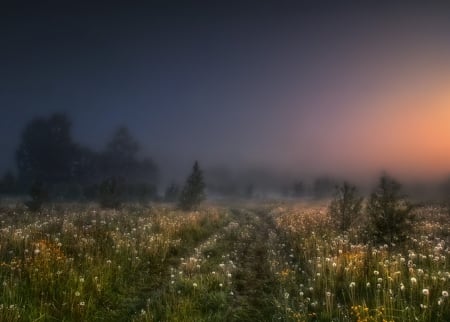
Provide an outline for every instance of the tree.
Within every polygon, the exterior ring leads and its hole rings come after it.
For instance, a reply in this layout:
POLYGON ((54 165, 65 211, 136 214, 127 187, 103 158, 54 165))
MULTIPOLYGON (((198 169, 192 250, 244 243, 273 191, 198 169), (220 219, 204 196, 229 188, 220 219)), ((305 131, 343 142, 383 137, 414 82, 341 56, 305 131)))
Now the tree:
POLYGON ((36 118, 29 122, 22 133, 20 143, 16 153, 16 160, 19 173, 18 173, 20 182, 25 186, 29 185, 34 181, 41 181, 49 184, 56 183, 67 182, 71 176, 71 171, 73 163, 75 151, 75 145, 72 140, 70 133, 71 124, 66 115, 57 113, 52 115, 47 119, 36 118))
POLYGON ((392 178, 385 174, 380 177, 379 185, 371 195, 367 207, 367 211, 371 227, 370 228, 377 242, 381 243, 385 243, 391 246, 396 242, 403 241, 406 237, 407 233, 411 227, 413 217, 412 213, 413 205, 406 200, 405 196, 401 195, 401 185, 392 178))
POLYGON ((103 155, 103 164, 102 169, 106 172, 106 176, 117 176, 128 177, 129 173, 133 170, 133 166, 136 165, 136 157, 139 150, 139 145, 133 137, 127 127, 119 127, 114 133, 107 145, 103 155))
POLYGON ((204 192, 205 188, 205 184, 203 180, 203 176, 202 172, 199 167, 197 160, 194 164, 192 172, 187 179, 185 184, 182 190, 179 201, 179 205, 182 210, 188 211, 197 208, 200 204, 205 198, 205 194, 204 192))
POLYGON ((332 218, 336 221, 340 229, 340 230, 344 231, 348 230, 354 221, 361 213, 362 205, 363 198, 357 195, 357 188, 353 185, 345 181, 342 185, 336 186, 335 191, 334 197, 329 206, 329 213, 332 218))
POLYGON ((114 133, 107 145, 105 151, 101 154, 99 158, 101 177, 105 178, 113 176, 119 176, 125 179, 126 183, 149 183, 156 184, 158 177, 158 169, 155 163, 151 159, 147 158, 140 160, 138 158, 139 144, 126 127, 119 127, 114 133))

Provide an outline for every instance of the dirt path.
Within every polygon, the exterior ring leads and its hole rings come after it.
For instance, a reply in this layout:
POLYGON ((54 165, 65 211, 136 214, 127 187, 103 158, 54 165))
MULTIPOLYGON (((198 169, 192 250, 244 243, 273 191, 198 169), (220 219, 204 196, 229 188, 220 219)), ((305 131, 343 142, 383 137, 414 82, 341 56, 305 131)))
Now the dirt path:
POLYGON ((270 217, 261 211, 251 210, 246 209, 244 210, 236 210, 240 226, 240 233, 235 245, 237 252, 236 260, 237 266, 234 277, 234 297, 231 310, 229 317, 231 321, 271 321, 275 311, 273 300, 273 293, 275 288, 276 282, 270 268, 268 260, 269 240, 269 232, 273 224, 270 217))

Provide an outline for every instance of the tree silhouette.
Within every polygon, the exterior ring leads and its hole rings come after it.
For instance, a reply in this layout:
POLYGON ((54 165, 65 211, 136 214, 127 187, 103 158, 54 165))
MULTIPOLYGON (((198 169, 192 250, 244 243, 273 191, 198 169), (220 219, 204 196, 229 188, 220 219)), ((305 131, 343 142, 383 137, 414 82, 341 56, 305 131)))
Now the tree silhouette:
POLYGON ((156 165, 151 159, 147 158, 142 160, 138 160, 139 145, 137 141, 126 127, 119 127, 114 133, 107 145, 105 151, 99 156, 99 172, 101 172, 103 178, 114 176, 119 176, 125 179, 126 183, 141 183, 145 182, 150 183, 156 183, 158 178, 158 170, 156 165))
POLYGON ((185 184, 182 190, 179 201, 179 205, 182 210, 188 211, 197 208, 200 204, 205 198, 205 184, 203 180, 203 176, 202 172, 199 167, 197 160, 194 164, 192 172, 187 179, 185 184))
POLYGON ((105 150, 101 155, 101 164, 100 168, 103 173, 103 177, 118 176, 126 177, 135 162, 137 154, 139 150, 139 146, 136 140, 131 135, 129 130, 125 127, 119 127, 113 134, 111 138, 107 143, 105 150))
POLYGON ((410 229, 413 217, 411 212, 413 208, 412 204, 407 201, 404 196, 400 194, 401 186, 397 181, 385 174, 380 177, 378 188, 371 194, 367 207, 367 211, 371 226, 371 230, 377 242, 382 243, 386 243, 390 246, 397 241, 403 241, 406 237, 407 233, 410 229))
POLYGON ((16 152, 16 159, 20 182, 26 186, 30 184, 35 180, 44 182, 48 184, 66 182, 70 179, 73 162, 75 155, 75 145, 72 140, 70 133, 71 123, 65 114, 53 114, 47 119, 36 118, 27 124, 21 135, 21 140, 18 148, 16 152))

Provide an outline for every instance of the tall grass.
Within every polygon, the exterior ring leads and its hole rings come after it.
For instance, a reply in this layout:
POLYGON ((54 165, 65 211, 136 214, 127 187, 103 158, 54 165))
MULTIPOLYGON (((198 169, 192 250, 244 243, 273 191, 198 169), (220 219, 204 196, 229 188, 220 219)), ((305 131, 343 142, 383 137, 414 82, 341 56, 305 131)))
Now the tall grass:
POLYGON ((406 243, 392 247, 371 245, 364 236, 360 236, 362 229, 357 229, 343 235, 333 226, 325 208, 297 207, 285 208, 279 207, 271 211, 277 225, 278 233, 283 236, 290 251, 290 261, 278 268, 280 276, 280 286, 290 297, 284 302, 285 318, 289 320, 305 321, 310 319, 344 321, 450 321, 450 307, 448 295, 450 287, 450 265, 448 241, 448 219, 443 216, 440 209, 431 207, 419 209, 418 214, 422 224, 417 226, 410 234, 406 243))
POLYGON ((1 227, 0 244, 0 282, 4 286, 0 296, 2 321, 32 321, 36 320, 59 321, 129 320, 130 315, 143 306, 142 299, 161 284, 168 267, 181 254, 192 248, 226 224, 228 215, 226 211, 207 207, 200 212, 183 213, 163 207, 149 209, 139 208, 130 208, 119 211, 107 211, 79 205, 63 209, 51 208, 38 215, 32 214, 23 209, 3 210, 0 214, 1 227))
POLYGON ((318 205, 259 205, 255 208, 239 207, 232 210, 209 206, 195 212, 181 212, 163 205, 148 207, 128 205, 121 210, 102 210, 93 205, 74 204, 54 206, 37 215, 19 207, 0 210, 0 282, 3 286, 0 295, 0 321, 450 321, 450 261, 449 257, 450 227, 446 211, 435 207, 423 207, 415 210, 420 223, 411 231, 405 243, 393 246, 371 244, 361 227, 355 227, 347 233, 341 233, 328 216, 326 207, 318 205))

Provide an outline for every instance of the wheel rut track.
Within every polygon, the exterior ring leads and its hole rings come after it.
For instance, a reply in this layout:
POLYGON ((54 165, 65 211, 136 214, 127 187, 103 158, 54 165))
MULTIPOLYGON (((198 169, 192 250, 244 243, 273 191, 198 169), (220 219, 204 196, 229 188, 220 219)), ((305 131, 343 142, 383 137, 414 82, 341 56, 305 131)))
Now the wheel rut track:
POLYGON ((239 264, 234 277, 234 286, 235 292, 229 319, 231 321, 272 321, 273 311, 274 313, 273 292, 276 282, 270 268, 267 252, 270 248, 268 244, 270 231, 274 226, 272 219, 263 210, 254 210, 247 209, 238 211, 237 219, 241 225, 248 234, 242 234, 235 243, 238 250, 238 258, 236 259, 239 264))

